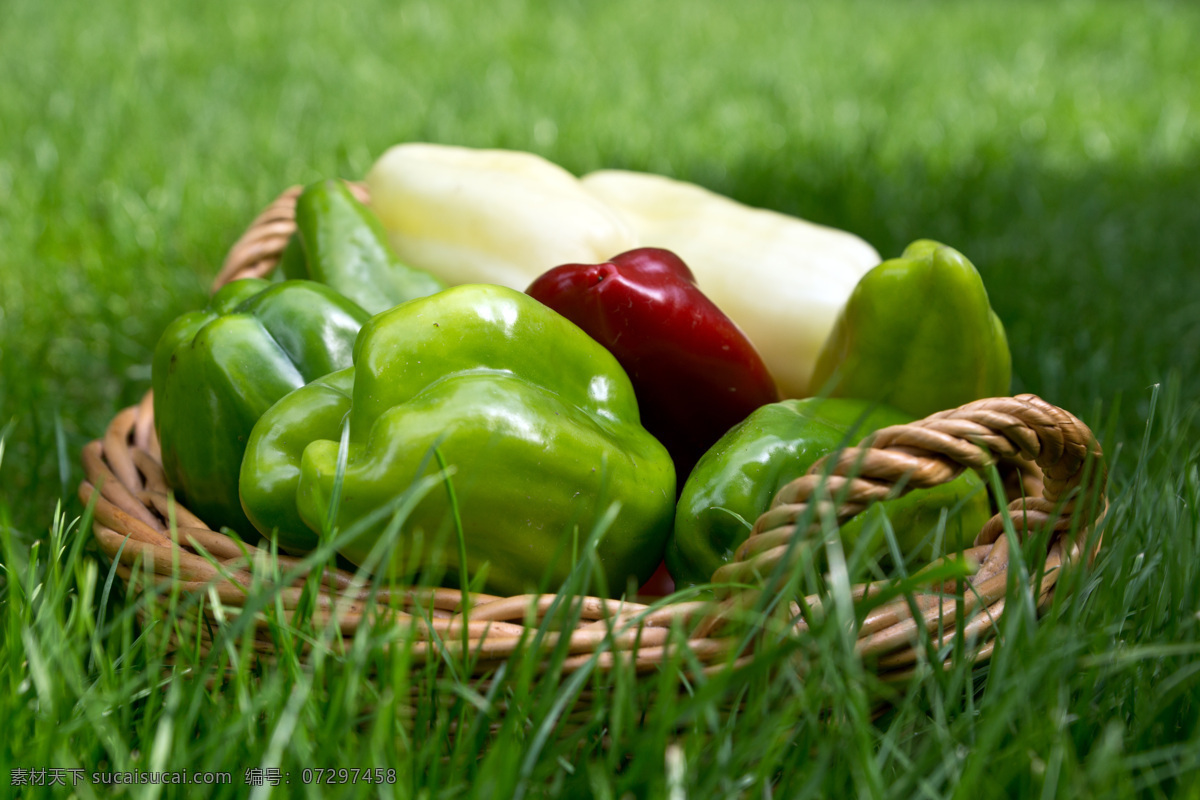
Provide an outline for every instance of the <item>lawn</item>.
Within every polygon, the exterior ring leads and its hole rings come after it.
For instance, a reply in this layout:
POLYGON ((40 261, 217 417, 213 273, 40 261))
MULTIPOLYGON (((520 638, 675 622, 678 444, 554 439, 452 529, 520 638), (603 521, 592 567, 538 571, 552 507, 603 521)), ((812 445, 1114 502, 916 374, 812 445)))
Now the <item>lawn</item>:
MULTIPOLYGON (((323 787, 320 796, 887 796, 1200 796, 1200 259, 1200 85, 1195 78, 1200 6, 1185 2, 744 2, 537 2, 167 3, 5 0, 0 9, 0 532, 5 571, 0 577, 0 786, 20 769, 233 771, 234 782, 213 796, 245 796, 245 769, 395 768, 396 782, 323 787), (859 233, 887 258, 923 236, 957 246, 978 266, 1013 348, 1014 392, 1032 392, 1078 415, 1097 432, 1111 465, 1110 507, 1101 557, 1040 620, 1016 607, 991 666, 916 680, 887 714, 873 720, 861 665, 832 623, 801 645, 813 664, 803 683, 786 670, 733 678, 680 694, 678 669, 642 678, 541 679, 519 658, 491 697, 444 675, 435 693, 382 632, 367 632, 354 652, 291 658, 259 675, 231 639, 227 685, 168 674, 162 632, 140 626, 79 518, 80 449, 149 388, 151 350, 168 321, 202 303, 227 250, 253 216, 284 187, 329 176, 360 177, 387 146, 407 140, 532 150, 579 174, 604 167, 648 170, 696 182, 740 200, 859 233), (577 732, 552 731, 563 705, 585 688, 594 699, 577 732)), ((177 788, 139 786, 126 796, 176 796, 177 788)), ((106 795, 105 788, 80 782, 78 797, 106 795)))

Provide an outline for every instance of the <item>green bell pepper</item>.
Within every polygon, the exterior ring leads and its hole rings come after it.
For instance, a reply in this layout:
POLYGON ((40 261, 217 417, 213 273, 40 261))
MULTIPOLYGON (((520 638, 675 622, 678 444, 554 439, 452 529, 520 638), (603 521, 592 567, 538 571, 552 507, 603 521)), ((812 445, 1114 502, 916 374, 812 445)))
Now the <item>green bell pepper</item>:
POLYGON ((834 397, 852 397, 879 401, 921 418, 984 397, 1009 395, 1011 376, 1011 358, 1003 325, 991 307, 979 272, 960 252, 929 240, 919 240, 909 245, 900 258, 884 261, 864 275, 849 297, 819 355, 811 383, 814 392, 826 389, 834 397))
MULTIPOLYGON (((289 394, 268 412, 252 431, 241 475, 242 498, 249 516, 264 533, 279 529, 280 542, 297 547, 315 544, 330 512, 343 420, 349 425, 345 470, 333 523, 343 531, 385 507, 421 477, 439 474, 438 453, 447 467, 465 543, 466 565, 459 564, 454 512, 446 486, 427 491, 405 520, 394 548, 381 567, 407 577, 416 568, 446 569, 445 577, 453 583, 461 566, 475 579, 486 568, 485 590, 508 595, 563 582, 572 566, 572 556, 614 502, 620 505, 596 552, 610 593, 621 594, 631 578, 639 584, 651 574, 662 557, 674 510, 675 476, 670 454, 641 425, 631 382, 614 357, 569 321, 527 295, 496 285, 463 285, 377 314, 364 326, 355 346, 354 366, 289 394), (432 545, 440 540, 442 557, 435 556, 432 545)), ((342 556, 362 565, 388 524, 384 519, 341 549, 342 556)))
POLYGON ((242 463, 239 482, 243 508, 254 527, 266 536, 273 537, 284 550, 297 555, 309 552, 319 544, 319 536, 301 517, 295 500, 303 452, 310 442, 330 436, 337 438, 351 405, 355 370, 351 367, 324 376, 292 392, 268 409, 253 428, 242 463))
MULTIPOLYGON (((667 566, 678 587, 707 583, 716 569, 731 560, 738 546, 748 538, 750 528, 784 485, 804 474, 821 456, 855 444, 872 431, 913 420, 897 410, 866 401, 845 399, 811 398, 785 401, 761 407, 727 433, 703 456, 684 485, 666 555, 667 566)), ((928 560, 934 552, 934 535, 944 510, 962 509, 947 518, 942 552, 954 552, 970 542, 990 516, 989 500, 981 477, 968 471, 949 484, 913 492, 871 507, 842 526, 842 540, 848 549, 856 545, 872 516, 886 511, 903 553, 928 560)), ((878 553, 882 526, 874 525, 877 540, 866 544, 878 553)))
POLYGON ((350 365, 355 337, 369 314, 328 287, 309 281, 270 282, 257 279, 232 281, 214 295, 205 309, 180 316, 165 330, 156 347, 152 369, 155 420, 161 446, 163 467, 170 485, 181 493, 190 509, 215 528, 224 525, 248 534, 251 527, 242 510, 238 492, 238 477, 245 445, 256 420, 278 399, 318 377, 350 365))
POLYGON ((428 272, 408 266, 396 256, 378 219, 368 208, 356 199, 343 181, 326 180, 309 185, 298 198, 296 208, 296 231, 281 256, 280 270, 287 278, 307 278, 326 284, 374 315, 408 300, 441 291, 446 285, 428 272))

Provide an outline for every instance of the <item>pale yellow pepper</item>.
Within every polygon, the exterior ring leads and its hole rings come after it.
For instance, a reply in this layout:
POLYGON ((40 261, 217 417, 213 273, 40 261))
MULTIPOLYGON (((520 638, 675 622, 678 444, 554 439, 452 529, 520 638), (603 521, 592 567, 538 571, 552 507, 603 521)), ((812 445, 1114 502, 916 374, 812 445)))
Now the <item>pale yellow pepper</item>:
POLYGON ((784 396, 803 397, 821 388, 809 385, 817 356, 838 314, 862 276, 880 262, 880 256, 867 242, 852 234, 768 210, 753 208, 693 184, 645 173, 607 170, 584 175, 581 183, 592 194, 618 210, 632 224, 642 245, 667 248, 681 257, 692 269, 701 290, 744 330, 774 376, 784 396))
POLYGON ((523 291, 537 276, 564 263, 597 263, 637 246, 636 234, 621 215, 583 189, 578 179, 566 170, 534 154, 515 151, 478 149, 411 142, 386 150, 365 178, 371 194, 371 206, 387 230, 390 242, 402 261, 430 272, 449 284, 492 283, 523 291))

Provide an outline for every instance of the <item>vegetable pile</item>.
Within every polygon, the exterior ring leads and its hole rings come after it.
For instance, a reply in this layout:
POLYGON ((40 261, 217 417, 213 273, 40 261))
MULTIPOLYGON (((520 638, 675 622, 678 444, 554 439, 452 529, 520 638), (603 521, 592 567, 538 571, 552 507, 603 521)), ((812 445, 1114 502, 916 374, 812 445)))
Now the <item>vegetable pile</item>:
MULTIPOLYGON (((875 430, 986 396, 1008 394, 1011 366, 1004 331, 974 266, 956 250, 922 239, 887 262, 854 235, 744 205, 692 185, 652 175, 607 170, 578 178, 533 154, 406 143, 387 151, 368 174, 369 208, 338 180, 307 186, 296 203, 296 228, 272 280, 237 280, 220 289, 205 309, 181 316, 162 335, 153 364, 155 417, 167 478, 189 508, 210 524, 274 539, 285 552, 306 553, 336 531, 358 531, 338 554, 402 581, 424 575, 498 594, 556 590, 581 559, 594 560, 594 589, 612 596, 635 592, 665 560, 676 585, 702 586, 729 559, 780 488, 825 456, 875 430)), ((967 546, 990 512, 983 480, 969 472, 947 486, 915 491, 871 509, 841 529, 845 545, 885 556, 878 518, 885 513, 905 558, 925 559, 967 546)))

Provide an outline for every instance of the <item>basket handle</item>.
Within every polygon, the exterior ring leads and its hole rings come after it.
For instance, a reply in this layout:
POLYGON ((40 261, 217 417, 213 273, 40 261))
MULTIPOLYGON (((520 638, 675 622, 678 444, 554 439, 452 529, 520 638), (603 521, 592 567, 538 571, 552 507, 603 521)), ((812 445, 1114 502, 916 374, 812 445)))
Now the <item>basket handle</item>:
MULTIPOLYGON (((1052 522, 1056 538, 1069 536, 1063 543, 1066 558, 1079 557, 1090 532, 1104 515, 1107 474, 1101 449, 1090 429, 1074 416, 1030 393, 1017 396, 981 399, 909 424, 884 428, 865 438, 858 446, 821 458, 805 475, 782 487, 769 509, 757 519, 749 538, 737 550, 733 560, 713 573, 714 583, 760 584, 790 552, 796 555, 791 539, 820 531, 819 521, 801 532, 796 526, 814 502, 818 512, 835 512, 839 526, 871 503, 952 481, 966 469, 982 469, 1002 459, 1033 461, 1044 475, 1041 496, 1025 495, 1011 501, 1007 512, 1021 536, 1052 522), (1087 499, 1095 491, 1095 503, 1082 506, 1096 511, 1096 518, 1073 524, 1078 498, 1087 499), (835 509, 829 497, 844 498, 835 509)), ((975 539, 975 546, 993 545, 1004 531, 1004 514, 994 515, 975 539)), ((1100 545, 1096 542, 1089 558, 1100 545)))

